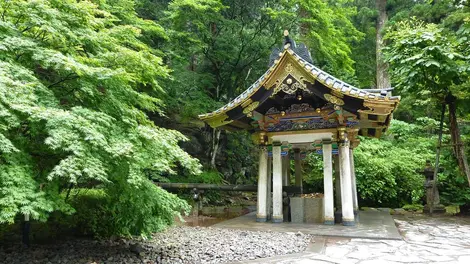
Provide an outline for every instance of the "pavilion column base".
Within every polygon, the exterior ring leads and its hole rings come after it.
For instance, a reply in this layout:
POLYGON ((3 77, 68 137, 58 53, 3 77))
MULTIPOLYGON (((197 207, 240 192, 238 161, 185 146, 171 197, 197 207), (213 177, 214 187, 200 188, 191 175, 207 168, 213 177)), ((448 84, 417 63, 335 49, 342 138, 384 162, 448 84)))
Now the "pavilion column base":
POLYGON ((256 222, 267 222, 267 216, 263 215, 257 215, 256 218, 256 222))
POLYGON ((284 222, 284 218, 283 215, 273 215, 272 220, 273 223, 280 223, 284 222))
POLYGON ((325 224, 323 225, 334 225, 335 223, 335 222, 334 218, 330 218, 332 219, 325 219, 323 223, 325 224))
POLYGON ((334 219, 335 223, 341 223, 342 221, 342 212, 341 208, 339 209, 336 211, 335 211, 334 215, 334 219))
POLYGON ((345 226, 355 226, 356 223, 354 219, 347 219, 343 218, 342 220, 342 224, 345 226))

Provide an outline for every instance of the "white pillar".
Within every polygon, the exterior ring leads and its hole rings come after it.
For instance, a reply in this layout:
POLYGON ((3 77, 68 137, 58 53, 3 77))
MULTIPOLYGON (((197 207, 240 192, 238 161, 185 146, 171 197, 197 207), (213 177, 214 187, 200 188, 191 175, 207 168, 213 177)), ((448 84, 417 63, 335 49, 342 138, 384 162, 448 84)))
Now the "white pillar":
POLYGON ((282 184, 283 186, 287 186, 288 184, 287 165, 287 156, 282 156, 282 184))
POLYGON ((272 216, 272 157, 268 157, 267 176, 267 219, 270 220, 272 216))
POLYGON ((331 141, 324 141, 322 149, 323 155, 323 163, 324 185, 324 224, 334 225, 334 209, 333 184, 333 180, 332 173, 333 175, 332 162, 332 148, 331 141))
POLYGON ((342 142, 339 147, 340 157, 340 167, 341 189, 342 213, 342 221, 343 225, 350 226, 355 225, 355 221, 353 207, 351 176, 350 160, 349 155, 349 142, 346 138, 346 142, 342 142))
POLYGON ((357 212, 359 208, 358 205, 358 201, 357 190, 356 181, 355 168, 354 161, 353 150, 354 149, 350 148, 349 155, 350 159, 351 175, 352 189, 353 205, 353 209, 356 213, 357 212))
POLYGON ((273 215, 272 220, 274 223, 278 223, 283 222, 282 187, 282 167, 281 148, 280 143, 276 143, 278 144, 273 144, 273 215))
POLYGON ((259 170, 258 181, 257 204, 257 217, 256 222, 266 222, 267 218, 267 169, 268 161, 267 163, 268 158, 267 151, 266 147, 260 147, 259 156, 259 170))

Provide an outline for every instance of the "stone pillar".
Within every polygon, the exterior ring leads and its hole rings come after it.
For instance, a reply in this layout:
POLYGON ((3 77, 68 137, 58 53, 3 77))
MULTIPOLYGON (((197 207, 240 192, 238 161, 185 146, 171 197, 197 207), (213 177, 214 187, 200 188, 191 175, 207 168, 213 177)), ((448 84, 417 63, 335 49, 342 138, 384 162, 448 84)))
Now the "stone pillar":
POLYGON ((340 169, 339 154, 335 155, 334 156, 334 161, 335 189, 335 223, 341 223, 342 214, 341 209, 341 186, 340 169))
POLYGON ((295 168, 295 186, 301 187, 302 189, 302 175, 300 151, 300 149, 294 149, 295 168))
POLYGON ((343 225, 347 226, 351 226, 355 225, 355 221, 353 207, 352 189, 351 178, 351 173, 349 153, 349 142, 346 137, 344 141, 339 144, 340 173, 341 183, 341 189, 342 221, 343 225))
POLYGON ((257 204, 257 217, 256 222, 266 222, 267 218, 267 172, 268 158, 267 151, 266 147, 260 147, 259 156, 259 170, 258 181, 257 204))
POLYGON ((275 223, 283 222, 283 218, 282 189, 282 166, 281 147, 281 143, 273 143, 273 214, 272 221, 275 223))
POLYGON ((269 221, 272 217, 272 157, 268 157, 267 176, 267 218, 269 221))
POLYGON ((282 185, 284 186, 288 186, 288 174, 287 176, 288 167, 287 163, 288 161, 288 157, 286 156, 282 156, 282 185))
POLYGON ((322 149, 323 155, 323 162, 324 184, 324 207, 323 205, 324 211, 324 224, 334 225, 334 204, 333 183, 333 179, 332 175, 333 171, 332 156, 332 148, 331 141, 324 141, 322 149))
POLYGON ((355 213, 356 214, 359 208, 358 205, 358 201, 357 190, 356 181, 355 168, 354 161, 353 150, 351 147, 349 153, 350 161, 351 175, 352 191, 353 205, 353 209, 355 213))

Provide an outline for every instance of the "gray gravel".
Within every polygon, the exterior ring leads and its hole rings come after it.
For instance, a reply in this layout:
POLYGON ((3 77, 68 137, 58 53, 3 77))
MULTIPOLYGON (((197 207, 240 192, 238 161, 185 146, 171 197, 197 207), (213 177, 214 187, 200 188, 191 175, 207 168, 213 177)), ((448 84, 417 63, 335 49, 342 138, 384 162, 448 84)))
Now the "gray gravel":
POLYGON ((312 236, 300 233, 257 232, 206 227, 186 227, 182 226, 172 228, 165 232, 157 234, 149 240, 144 241, 139 239, 129 240, 120 239, 112 241, 102 241, 79 239, 72 239, 47 245, 35 245, 30 249, 24 250, 18 245, 8 245, 0 248, 0 263, 7 263, 147 263, 220 263, 261 258, 294 253, 304 251, 310 242, 312 236))

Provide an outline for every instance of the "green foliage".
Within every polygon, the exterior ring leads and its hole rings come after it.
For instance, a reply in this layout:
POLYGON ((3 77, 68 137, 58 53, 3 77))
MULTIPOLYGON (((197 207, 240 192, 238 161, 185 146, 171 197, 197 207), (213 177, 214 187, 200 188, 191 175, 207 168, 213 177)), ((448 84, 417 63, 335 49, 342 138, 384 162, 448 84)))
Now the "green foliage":
POLYGON ((451 171, 446 171, 440 178, 441 183, 439 184, 440 198, 442 203, 448 205, 457 205, 462 206, 470 203, 470 188, 468 188, 468 183, 467 178, 459 173, 454 166, 454 170, 446 168, 451 171))
MULTIPOLYGON (((172 51, 171 58, 175 63, 178 70, 174 72, 175 79, 184 84, 181 88, 176 85, 173 89, 180 93, 187 94, 188 90, 198 88, 215 101, 225 101, 234 97, 241 92, 264 71, 272 48, 277 42, 280 31, 276 22, 268 16, 264 10, 265 3, 257 1, 247 1, 242 5, 237 1, 223 1, 211 0, 199 1, 177 0, 169 3, 166 17, 161 21, 171 29, 172 42, 170 47, 172 51), (246 12, 246 8, 250 8, 252 12, 246 12), (234 45, 235 40, 241 45, 234 45)), ((197 92, 192 91, 188 94, 196 95, 197 92)))
POLYGON ((254 182, 257 178, 257 166, 258 156, 256 151, 252 151, 256 149, 256 147, 251 138, 247 132, 239 132, 235 133, 230 133, 227 137, 227 141, 225 154, 226 158, 226 162, 229 166, 228 168, 233 172, 231 178, 226 178, 227 181, 237 184, 250 183, 254 182), (250 174, 251 171, 255 174, 250 174), (243 167, 246 170, 242 170, 243 167))
MULTIPOLYGON (((359 198, 362 205, 369 206, 399 207, 408 204, 420 202, 424 194, 424 176, 419 172, 424 169, 425 161, 434 157, 433 153, 436 141, 434 137, 428 137, 425 130, 422 126, 406 123, 402 121, 394 120, 388 132, 380 139, 361 137, 361 144, 354 150, 355 168, 359 198)), ((306 161, 309 168, 305 169, 310 172, 306 179, 307 187, 312 188, 316 192, 322 192, 323 186, 322 159, 320 155, 310 154, 306 161)))
POLYGON ((160 231, 174 222, 175 216, 180 216, 180 213, 184 214, 188 214, 191 208, 185 201, 180 199, 175 195, 168 192, 156 186, 152 183, 147 181, 136 189, 134 187, 123 184, 119 186, 117 184, 115 189, 111 189, 110 192, 119 192, 120 196, 110 196, 104 211, 112 214, 107 216, 108 223, 107 228, 114 228, 108 233, 104 235, 116 234, 123 235, 132 235, 136 234, 149 235, 154 232, 160 231))
POLYGON ((423 128, 417 125, 410 124, 394 119, 389 130, 382 140, 370 138, 361 138, 361 143, 354 152, 358 193, 360 198, 364 200, 366 204, 377 204, 385 206, 399 207, 405 204, 419 202, 423 194, 423 188, 424 176, 418 172, 422 171, 426 160, 433 158, 433 151, 435 147, 435 139, 432 137, 426 137, 423 128))
POLYGON ((183 213, 189 213, 190 207, 185 201, 177 198, 176 195, 169 193, 150 183, 145 183, 136 190, 133 186, 121 185, 125 188, 119 190, 109 189, 76 189, 71 193, 70 200, 70 204, 76 209, 76 213, 71 215, 59 214, 53 214, 51 218, 51 225, 56 225, 59 229, 68 230, 78 234, 105 238, 113 235, 124 236, 139 234, 144 237, 151 235, 151 233, 162 230, 169 225, 173 224, 176 217, 183 213), (113 193, 120 190, 122 196, 116 197, 113 193), (134 204, 140 204, 140 206, 134 206, 134 204), (178 212, 175 214, 168 212, 178 212), (141 204, 143 199, 145 203, 141 204))
POLYGON ((448 93, 450 86, 462 83, 468 78, 469 66, 466 62, 469 59, 459 52, 458 43, 454 35, 447 33, 437 25, 433 24, 425 24, 422 22, 414 20, 398 22, 395 27, 387 33, 386 38, 391 41, 391 45, 385 48, 386 59, 392 67, 392 73, 397 86, 406 92, 412 91, 421 95, 429 94, 442 98, 448 93))
POLYGON ((62 193, 75 186, 99 186, 104 189, 110 202, 105 209, 115 217, 116 225, 111 229, 121 234, 145 234, 159 230, 186 206, 181 200, 152 185, 147 176, 148 171, 160 174, 174 174, 178 168, 184 168, 186 173, 198 173, 199 163, 178 147, 178 142, 187 139, 178 132, 157 127, 147 118, 146 112, 162 113, 162 102, 158 97, 164 93, 159 83, 168 77, 169 70, 163 63, 160 52, 147 43, 150 39, 167 39, 161 26, 156 23, 136 17, 133 2, 125 0, 101 1, 3 1, 0 7, 0 116, 0 142, 2 146, 0 156, 0 223, 12 223, 18 214, 28 214, 34 219, 45 220, 50 212, 57 211, 72 213, 73 209, 62 193))
POLYGON ((304 189, 309 192, 323 192, 324 185, 323 180, 323 161, 322 156, 315 153, 309 153, 306 158, 305 163, 302 168, 303 176, 303 181, 305 185, 304 189))
POLYGON ((76 189, 72 195, 70 201, 71 205, 78 211, 75 214, 68 216, 61 215, 56 218, 52 218, 51 220, 57 223, 63 223, 70 228, 74 228, 77 233, 85 235, 96 236, 104 236, 107 234, 113 234, 113 226, 108 223, 113 220, 113 218, 109 211, 105 210, 108 197, 104 189, 76 189))
MULTIPOLYGON (((168 120, 201 125, 193 120, 197 114, 213 110, 242 92, 265 71, 272 48, 281 44, 281 30, 289 29, 293 38, 308 45, 318 66, 360 86, 374 86, 376 1, 282 0, 265 1, 245 0, 175 0, 171 1, 131 0, 33 0, 11 0, 0 2, 0 223, 11 223, 27 214, 36 220, 46 221, 51 214, 63 214, 78 218, 84 232, 101 236, 138 234, 147 235, 172 223, 174 216, 188 209, 187 203, 153 185, 150 180, 248 183, 256 180, 256 151, 246 132, 223 134, 220 141, 218 167, 221 173, 211 170, 198 175, 200 164, 177 145, 188 138, 176 131, 158 127, 147 117, 157 121, 168 120)), ((355 153, 359 195, 366 203, 394 206, 417 203, 422 195, 422 176, 415 171, 424 167, 424 160, 434 158, 437 106, 449 91, 458 98, 461 123, 470 117, 469 45, 470 29, 468 4, 450 0, 428 1, 387 0, 387 10, 390 20, 385 52, 392 69, 393 82, 404 97, 395 117, 409 122, 394 121, 390 130, 381 140, 363 138, 355 153)), ((458 175, 450 149, 442 151, 441 198, 446 203, 465 204, 470 200, 464 179, 458 175)), ((306 183, 321 191, 321 157, 310 154, 305 167, 306 183)), ((464 144, 470 142, 468 127, 462 131, 464 144)), ((187 124, 173 122, 172 127, 184 130, 187 124)))
POLYGON ((424 206, 420 204, 407 204, 403 206, 402 207, 402 208, 408 211, 416 211, 423 210, 424 206))
POLYGON ((312 55, 318 66, 325 68, 329 71, 341 77, 351 77, 354 73, 353 65, 354 61, 351 58, 351 44, 359 40, 364 36, 361 32, 357 30, 351 21, 351 17, 356 14, 356 7, 351 5, 349 0, 335 1, 313 0, 298 0, 294 1, 281 1, 282 5, 278 9, 270 8, 268 10, 271 16, 281 20, 291 28, 309 48, 314 51, 312 55))
POLYGON ((171 180, 173 182, 180 182, 197 183, 218 184, 222 184, 223 182, 223 177, 218 171, 214 170, 207 170, 195 175, 190 176, 192 177, 188 177, 185 175, 172 177, 171 180))
POLYGON ((350 1, 302 1, 206 0, 175 0, 168 3, 150 4, 142 3, 155 11, 145 10, 140 11, 147 16, 152 12, 166 14, 158 17, 148 16, 169 28, 168 33, 172 40, 163 46, 167 49, 166 58, 172 63, 173 73, 173 81, 168 84, 169 95, 167 99, 169 112, 179 115, 185 122, 201 113, 209 111, 233 98, 242 92, 266 70, 271 50, 282 43, 282 30, 287 29, 292 31, 291 36, 306 43, 311 49, 316 50, 312 54, 318 65, 328 70, 353 79, 350 43, 361 37, 361 33, 356 30, 348 18, 354 14, 355 8, 348 5, 350 1))
POLYGON ((204 183, 215 184, 222 184, 223 179, 222 178, 221 174, 217 171, 212 170, 210 171, 205 171, 198 175, 201 180, 200 182, 204 183))
MULTIPOLYGON (((392 76, 398 87, 408 99, 407 109, 398 110, 400 116, 408 110, 412 115, 407 114, 410 121, 422 121, 418 116, 438 117, 439 107, 443 103, 449 104, 449 116, 451 120, 450 133, 455 136, 451 138, 454 148, 453 154, 449 149, 445 149, 441 155, 445 157, 442 163, 445 171, 438 177, 442 178, 443 202, 449 204, 453 203, 462 204, 469 202, 468 189, 468 184, 463 184, 463 179, 460 173, 466 171, 463 161, 464 157, 460 149, 465 147, 468 151, 467 129, 459 129, 458 121, 464 123, 464 119, 459 121, 458 117, 467 118, 470 83, 470 68, 468 46, 468 17, 469 11, 468 6, 457 6, 446 1, 439 1, 430 9, 432 14, 441 14, 441 17, 432 15, 433 19, 424 19, 439 24, 425 23, 415 18, 395 23, 390 29, 386 36, 391 43, 385 50, 386 57, 392 67, 392 76), (443 12, 442 3, 447 3, 448 13, 443 12), (457 159, 460 172, 456 168, 452 155, 457 159), (461 142, 459 134, 464 135, 461 142), (421 110, 416 110, 416 106, 420 106, 421 110), (463 141, 465 145, 460 145, 463 141)), ((447 136, 443 142, 449 141, 447 136)))
POLYGON ((355 62, 354 67, 357 79, 358 79, 358 87, 376 87, 376 82, 375 78, 376 74, 376 27, 377 11, 375 5, 376 0, 356 0, 353 5, 357 7, 357 13, 352 17, 352 21, 357 29, 364 34, 364 37, 353 42, 355 44, 351 46, 352 52, 351 57, 355 62))

